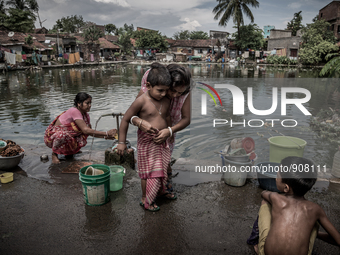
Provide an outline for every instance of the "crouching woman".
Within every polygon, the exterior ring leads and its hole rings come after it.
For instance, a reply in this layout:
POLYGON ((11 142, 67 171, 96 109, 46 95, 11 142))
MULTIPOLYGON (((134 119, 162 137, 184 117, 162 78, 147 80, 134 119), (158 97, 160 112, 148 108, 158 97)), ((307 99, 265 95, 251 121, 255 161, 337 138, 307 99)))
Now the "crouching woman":
POLYGON ((58 154, 62 154, 66 156, 75 154, 79 152, 81 148, 87 144, 87 137, 90 135, 94 137, 109 139, 113 139, 117 132, 116 128, 108 131, 96 131, 91 128, 89 112, 91 108, 92 98, 88 93, 81 92, 76 95, 74 102, 74 107, 71 108, 57 116, 47 128, 45 132, 44 139, 45 144, 50 148, 52 148, 52 163, 59 163, 58 154))

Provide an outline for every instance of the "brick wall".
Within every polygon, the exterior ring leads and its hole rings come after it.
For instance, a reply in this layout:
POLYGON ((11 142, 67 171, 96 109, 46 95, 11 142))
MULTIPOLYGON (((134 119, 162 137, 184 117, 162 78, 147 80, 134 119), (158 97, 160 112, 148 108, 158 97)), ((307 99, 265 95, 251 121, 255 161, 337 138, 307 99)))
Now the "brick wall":
POLYGON ((325 20, 331 24, 331 25, 330 29, 333 30, 334 34, 338 41, 340 40, 340 1, 333 1, 320 10, 319 11, 319 19, 321 18, 325 20))

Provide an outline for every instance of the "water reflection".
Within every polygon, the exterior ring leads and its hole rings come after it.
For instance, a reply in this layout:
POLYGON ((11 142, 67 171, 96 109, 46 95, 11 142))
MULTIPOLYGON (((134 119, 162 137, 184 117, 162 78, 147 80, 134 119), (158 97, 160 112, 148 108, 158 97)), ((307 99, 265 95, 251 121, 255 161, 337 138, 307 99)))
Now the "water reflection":
MULTIPOLYGON (((11 72, 5 75, 0 75, 0 91, 2 98, 0 102, 0 123, 1 137, 26 144, 44 145, 43 136, 45 129, 56 116, 73 105, 74 96, 80 91, 85 91, 93 96, 93 104, 90 114, 92 126, 102 114, 125 112, 139 92, 141 78, 149 66, 145 65, 116 65, 114 66, 101 66, 81 68, 46 69, 29 73, 23 71, 11 72)), ((257 154, 260 160, 267 161, 269 154, 269 147, 267 138, 276 134, 274 129, 286 135, 297 136, 307 141, 305 156, 315 159, 317 164, 330 166, 337 146, 319 137, 309 127, 310 116, 303 115, 296 107, 288 106, 286 119, 295 118, 299 123, 298 127, 289 129, 283 128, 279 122, 272 129, 267 128, 231 127, 227 125, 212 128, 212 119, 221 118, 241 122, 245 119, 265 119, 265 116, 257 116, 251 113, 245 102, 245 116, 235 116, 232 112, 232 94, 226 90, 218 90, 224 104, 223 107, 214 107, 213 103, 208 100, 208 116, 201 116, 201 91, 194 89, 192 94, 192 121, 190 127, 178 133, 174 157, 188 157, 204 159, 216 158, 220 162, 219 157, 213 153, 223 148, 233 137, 250 136, 255 140, 257 154)), ((339 79, 324 79, 316 78, 319 70, 315 69, 295 69, 291 68, 250 66, 245 67, 222 64, 189 64, 194 80, 204 82, 211 85, 218 84, 237 84, 246 96, 248 87, 252 87, 254 105, 255 109, 270 109, 272 101, 272 87, 278 87, 280 98, 280 87, 300 87, 308 89, 311 93, 313 98, 304 106, 315 116, 320 108, 339 107, 339 100, 334 96, 334 92, 339 85, 339 79)), ((114 118, 102 118, 98 124, 97 130, 106 130, 117 127, 114 118)), ((93 150, 105 150, 110 145, 101 139, 94 139, 93 150)), ((136 128, 131 126, 127 135, 132 144, 136 143, 136 128)), ((270 115, 270 119, 282 119, 280 106, 276 111, 270 115)))

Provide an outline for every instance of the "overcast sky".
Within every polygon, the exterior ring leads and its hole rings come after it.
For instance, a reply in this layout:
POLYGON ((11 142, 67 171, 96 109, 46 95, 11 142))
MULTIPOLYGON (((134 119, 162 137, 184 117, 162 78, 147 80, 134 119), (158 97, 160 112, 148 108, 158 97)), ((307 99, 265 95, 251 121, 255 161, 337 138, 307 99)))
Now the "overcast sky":
MULTIPOLYGON (((111 23, 119 27, 125 23, 134 25, 134 28, 141 27, 157 30, 171 38, 175 32, 182 30, 198 31, 201 30, 208 33, 212 30, 225 31, 233 33, 235 30, 231 19, 226 27, 220 27, 212 12, 213 8, 217 5, 217 1, 211 0, 37 0, 40 8, 39 14, 42 21, 46 19, 43 26, 51 30, 57 19, 64 17, 74 15, 81 15, 85 21, 92 21, 99 25, 103 25, 111 23)), ((287 22, 291 20, 295 12, 302 11, 303 24, 311 23, 313 18, 318 14, 319 10, 332 1, 324 0, 300 0, 296 1, 286 0, 258 0, 259 4, 259 9, 251 8, 256 23, 262 30, 264 25, 273 25, 277 29, 285 29, 287 22)), ((249 24, 250 20, 246 19, 244 24, 249 24)), ((40 27, 39 22, 36 22, 36 28, 40 27)))

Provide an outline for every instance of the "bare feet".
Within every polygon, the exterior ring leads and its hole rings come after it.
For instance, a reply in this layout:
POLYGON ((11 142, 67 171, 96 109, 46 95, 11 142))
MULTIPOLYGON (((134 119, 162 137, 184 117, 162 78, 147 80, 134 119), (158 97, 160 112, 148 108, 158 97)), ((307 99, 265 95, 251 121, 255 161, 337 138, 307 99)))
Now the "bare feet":
POLYGON ((256 245, 258 244, 254 245, 254 250, 256 253, 257 255, 258 253, 258 245, 256 245))
POLYGON ((55 164, 59 164, 60 162, 58 158, 58 155, 57 154, 53 152, 52 155, 52 163, 55 164))

